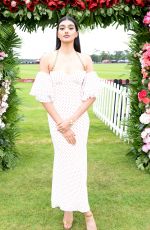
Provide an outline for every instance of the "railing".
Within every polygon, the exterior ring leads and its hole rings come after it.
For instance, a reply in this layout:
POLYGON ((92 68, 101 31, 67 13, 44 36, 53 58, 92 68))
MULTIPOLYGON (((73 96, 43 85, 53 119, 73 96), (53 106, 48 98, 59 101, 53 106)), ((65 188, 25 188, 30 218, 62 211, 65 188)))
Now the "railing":
POLYGON ((101 83, 101 88, 100 93, 96 101, 94 102, 93 106, 93 110, 97 117, 102 120, 105 124, 109 126, 112 131, 118 135, 125 140, 128 140, 127 133, 127 122, 129 115, 129 108, 130 110, 129 100, 128 93, 129 95, 129 90, 127 85, 122 85, 118 84, 113 81, 106 80, 102 79, 100 79, 101 83))

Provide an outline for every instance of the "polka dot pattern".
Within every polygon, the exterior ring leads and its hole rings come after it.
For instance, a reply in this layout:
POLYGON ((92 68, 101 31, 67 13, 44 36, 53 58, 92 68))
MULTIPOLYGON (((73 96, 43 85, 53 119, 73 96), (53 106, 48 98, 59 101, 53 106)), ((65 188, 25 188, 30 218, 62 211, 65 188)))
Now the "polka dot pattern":
MULTIPOLYGON (((89 127, 89 120, 88 113, 86 112, 73 124, 72 129, 76 136, 76 144, 74 145, 69 144, 60 132, 57 131, 57 128, 55 123, 48 113, 48 120, 50 131, 51 136, 54 148, 54 161, 53 166, 52 185, 51 204, 53 208, 58 207, 62 210, 67 211, 75 211, 86 212, 90 210, 88 199, 87 182, 87 143, 89 127)), ((41 79, 35 82, 35 86, 34 83, 30 94, 36 96, 37 100, 41 101, 47 97, 47 101, 52 101, 57 111, 63 119, 69 118, 77 109, 81 105, 82 101, 86 99, 97 95, 97 86, 98 78, 94 72, 88 73, 84 71, 77 71, 72 74, 66 74, 61 71, 53 71, 45 76, 41 75, 41 79), (41 88, 42 82, 44 77, 48 78, 47 79, 47 84, 43 85, 46 89, 41 88)))

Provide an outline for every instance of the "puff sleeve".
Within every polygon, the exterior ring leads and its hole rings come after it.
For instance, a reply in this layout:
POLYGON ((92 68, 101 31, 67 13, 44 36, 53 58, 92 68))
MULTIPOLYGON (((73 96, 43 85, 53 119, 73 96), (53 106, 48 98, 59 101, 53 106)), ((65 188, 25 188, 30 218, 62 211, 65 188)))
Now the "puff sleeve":
POLYGON ((32 86, 31 90, 29 94, 36 97, 36 101, 37 100, 41 102, 53 102, 54 98, 52 97, 54 96, 53 93, 52 80, 50 76, 51 75, 45 72, 40 71, 40 72, 37 73, 35 80, 32 86))
POLYGON ((90 72, 88 72, 86 73, 82 88, 82 100, 84 101, 88 99, 88 98, 97 97, 99 95, 100 91, 100 80, 96 72, 94 71, 90 72))

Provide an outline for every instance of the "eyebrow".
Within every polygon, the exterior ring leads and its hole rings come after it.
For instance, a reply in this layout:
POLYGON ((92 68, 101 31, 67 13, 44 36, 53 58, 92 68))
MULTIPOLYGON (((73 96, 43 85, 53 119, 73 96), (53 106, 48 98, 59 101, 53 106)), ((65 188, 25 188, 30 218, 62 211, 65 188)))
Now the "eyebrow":
MULTIPOLYGON (((59 27, 63 26, 64 27, 66 26, 62 24, 60 25, 59 26, 59 27)), ((68 26, 75 26, 73 24, 69 24, 68 26)))

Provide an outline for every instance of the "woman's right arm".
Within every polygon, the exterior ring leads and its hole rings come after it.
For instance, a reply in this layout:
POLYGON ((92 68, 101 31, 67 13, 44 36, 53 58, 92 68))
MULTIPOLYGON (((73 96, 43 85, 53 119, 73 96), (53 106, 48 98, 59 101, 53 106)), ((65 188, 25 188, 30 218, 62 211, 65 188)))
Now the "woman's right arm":
MULTIPOLYGON (((48 113, 56 123, 57 124, 58 124, 63 121, 63 120, 57 112, 53 104, 53 102, 41 102, 43 106, 46 110, 48 113)), ((49 56, 47 55, 43 55, 40 60, 40 71, 44 72, 49 74, 49 70, 48 65, 49 56)))

